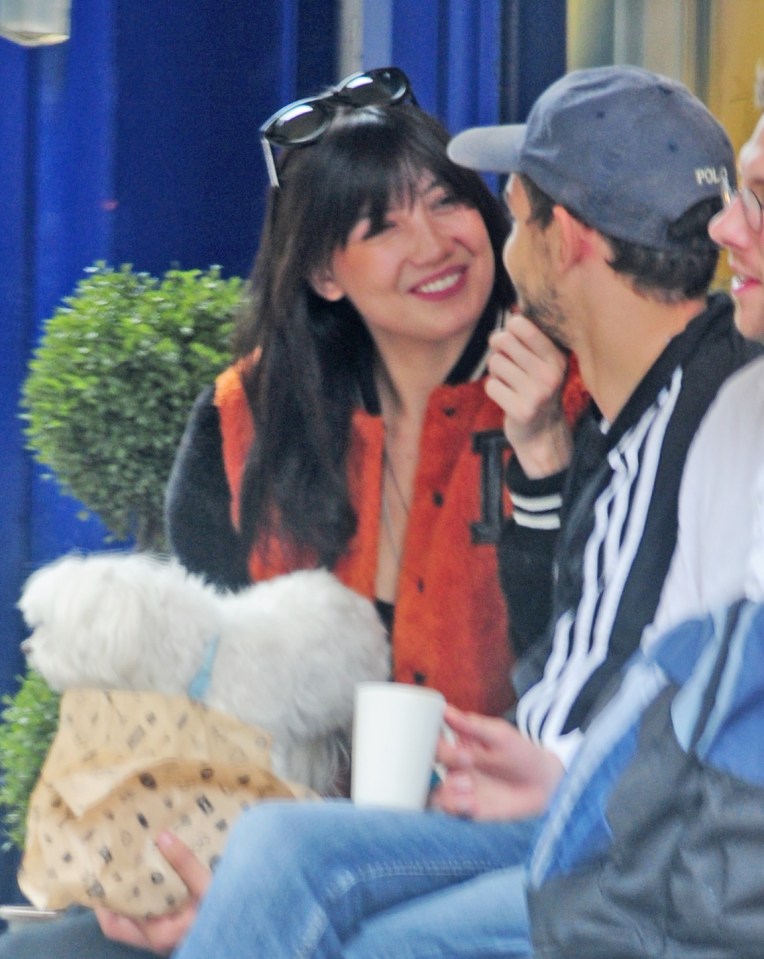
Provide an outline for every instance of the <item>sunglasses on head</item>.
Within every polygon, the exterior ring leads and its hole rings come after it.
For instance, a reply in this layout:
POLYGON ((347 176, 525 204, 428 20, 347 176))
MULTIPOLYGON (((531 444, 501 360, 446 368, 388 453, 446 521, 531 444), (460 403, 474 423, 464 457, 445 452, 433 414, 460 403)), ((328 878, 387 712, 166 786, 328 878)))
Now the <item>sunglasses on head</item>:
POLYGON ((260 135, 271 186, 280 187, 272 146, 285 147, 303 146, 318 141, 329 125, 338 107, 346 106, 357 108, 374 105, 388 105, 406 101, 417 105, 410 82, 403 71, 395 67, 388 67, 353 73, 322 94, 295 101, 280 109, 261 126, 260 135))

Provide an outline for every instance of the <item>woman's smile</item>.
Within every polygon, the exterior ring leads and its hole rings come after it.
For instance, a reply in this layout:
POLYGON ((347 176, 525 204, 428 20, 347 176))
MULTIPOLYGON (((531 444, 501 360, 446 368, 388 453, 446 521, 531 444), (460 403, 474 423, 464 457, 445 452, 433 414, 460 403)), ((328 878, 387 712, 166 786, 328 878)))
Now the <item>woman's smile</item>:
POLYGON ((467 283, 467 267, 459 267, 446 269, 439 274, 420 283, 412 288, 413 293, 428 299, 445 299, 461 291, 467 283))

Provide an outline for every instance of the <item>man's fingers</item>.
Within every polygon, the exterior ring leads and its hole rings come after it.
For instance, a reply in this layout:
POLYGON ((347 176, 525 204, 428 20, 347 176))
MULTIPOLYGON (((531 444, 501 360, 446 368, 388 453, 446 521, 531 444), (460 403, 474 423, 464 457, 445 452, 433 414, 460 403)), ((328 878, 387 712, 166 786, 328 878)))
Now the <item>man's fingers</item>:
POLYGON ((489 339, 489 346, 494 356, 504 355, 515 364, 527 372, 535 371, 539 366, 550 367, 563 371, 567 368, 568 358, 565 352, 549 337, 534 324, 522 315, 513 315, 505 328, 492 334, 489 339))
POLYGON ((534 323, 522 314, 517 313, 510 316, 505 325, 504 330, 498 332, 495 336, 500 336, 504 332, 509 333, 535 355, 542 357, 550 357, 556 355, 563 356, 562 352, 555 342, 534 323))
POLYGON ((109 910, 101 908, 96 908, 95 913, 98 923, 104 935, 110 939, 143 949, 149 948, 150 944, 140 925, 132 919, 109 910))
POLYGON ((172 833, 168 831, 164 831, 157 836, 156 844, 167 861, 176 871, 187 887, 193 899, 198 900, 204 895, 211 881, 211 873, 207 867, 203 865, 187 846, 172 833))
POLYGON ((451 706, 447 706, 444 717, 446 723, 458 737, 466 742, 488 748, 492 747, 498 740, 506 721, 493 717, 489 717, 474 713, 466 713, 451 706))
POLYGON ((432 795, 430 801, 431 807, 455 816, 471 818, 474 814, 476 803, 473 777, 466 773, 457 772, 448 774, 444 782, 432 795))

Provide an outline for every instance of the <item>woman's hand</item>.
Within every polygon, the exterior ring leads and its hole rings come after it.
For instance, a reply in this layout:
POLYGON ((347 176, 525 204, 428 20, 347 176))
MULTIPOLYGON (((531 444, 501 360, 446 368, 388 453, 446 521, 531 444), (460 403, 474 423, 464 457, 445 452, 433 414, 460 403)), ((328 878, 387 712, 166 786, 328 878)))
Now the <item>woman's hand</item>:
POLYGON ((486 382, 486 393, 504 412, 504 431, 527 477, 537 478, 553 474, 567 467, 572 453, 572 436, 562 406, 562 390, 568 369, 568 357, 551 339, 522 314, 509 314, 504 330, 493 333, 489 342, 491 353, 488 363, 489 376, 486 382))
POLYGON ((183 939, 195 920, 198 905, 211 881, 211 873, 177 837, 167 831, 157 837, 157 845, 167 861, 175 870, 186 885, 190 893, 190 900, 177 911, 147 920, 138 920, 104 909, 95 909, 96 916, 102 931, 107 937, 136 947, 153 951, 160 955, 169 955, 183 939))
POLYGON ((447 769, 444 781, 431 796, 431 806, 452 814, 477 819, 518 819, 540 814, 546 809, 551 795, 564 772, 563 764, 555 754, 534 744, 504 719, 465 713, 449 705, 446 710, 445 721, 455 735, 453 742, 442 737, 438 747, 437 760, 447 769))

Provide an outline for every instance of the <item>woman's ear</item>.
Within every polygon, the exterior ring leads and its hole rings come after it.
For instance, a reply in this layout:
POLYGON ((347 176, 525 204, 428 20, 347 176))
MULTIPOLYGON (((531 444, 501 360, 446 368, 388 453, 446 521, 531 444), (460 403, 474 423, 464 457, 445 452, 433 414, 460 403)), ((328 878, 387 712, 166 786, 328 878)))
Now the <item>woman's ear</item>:
POLYGON ((336 302, 342 299, 345 295, 344 289, 336 282, 330 268, 323 268, 312 273, 309 279, 309 283, 316 294, 330 302, 336 302))

